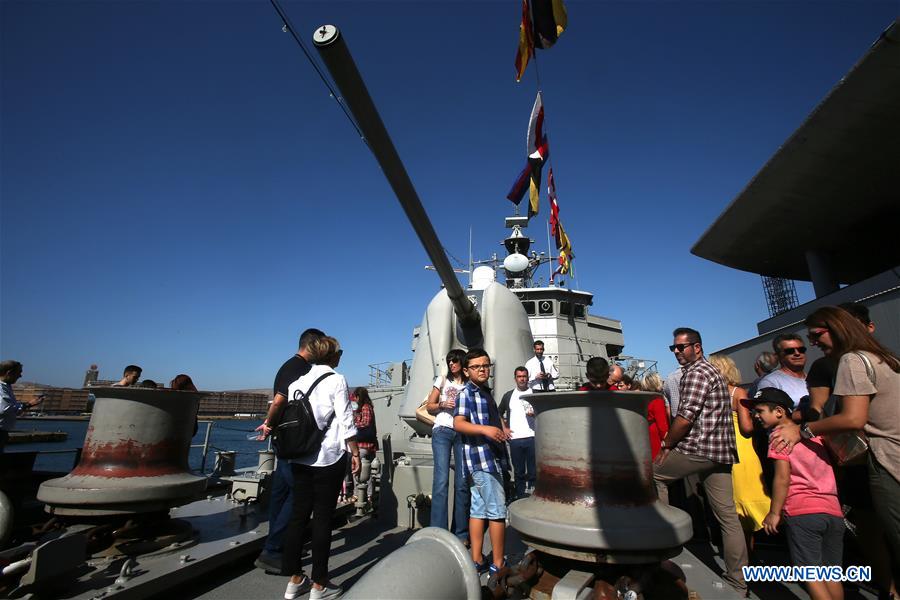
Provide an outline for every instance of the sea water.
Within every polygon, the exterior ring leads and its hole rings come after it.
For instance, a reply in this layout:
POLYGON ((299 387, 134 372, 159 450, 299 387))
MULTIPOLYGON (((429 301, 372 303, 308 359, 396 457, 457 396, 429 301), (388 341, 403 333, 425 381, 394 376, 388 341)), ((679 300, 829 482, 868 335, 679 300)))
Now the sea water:
MULTIPOLYGON (((5 449, 6 453, 35 451, 50 452, 38 455, 35 464, 35 470, 61 472, 69 472, 74 466, 75 453, 64 451, 82 448, 89 420, 19 419, 16 425, 16 431, 62 431, 68 434, 66 441, 22 444, 8 444, 5 449)), ((208 453, 204 469, 207 474, 212 471, 215 461, 215 451, 236 451, 236 468, 257 466, 258 462, 258 451, 267 449, 267 442, 246 439, 263 420, 231 419, 216 420, 205 422, 201 416, 197 434, 193 437, 192 445, 203 445, 207 428, 211 426, 208 453)), ((200 471, 202 460, 202 448, 191 448, 189 456, 189 466, 195 473, 200 471)))

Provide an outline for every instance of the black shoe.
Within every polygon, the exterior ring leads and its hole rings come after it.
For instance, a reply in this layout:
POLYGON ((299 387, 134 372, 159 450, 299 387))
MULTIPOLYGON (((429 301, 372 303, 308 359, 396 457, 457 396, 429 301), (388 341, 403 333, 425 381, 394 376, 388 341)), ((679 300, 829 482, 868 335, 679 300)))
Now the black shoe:
POLYGON ((264 550, 255 561, 254 564, 257 568, 264 570, 267 574, 283 575, 282 568, 282 559, 281 555, 276 555, 264 550))

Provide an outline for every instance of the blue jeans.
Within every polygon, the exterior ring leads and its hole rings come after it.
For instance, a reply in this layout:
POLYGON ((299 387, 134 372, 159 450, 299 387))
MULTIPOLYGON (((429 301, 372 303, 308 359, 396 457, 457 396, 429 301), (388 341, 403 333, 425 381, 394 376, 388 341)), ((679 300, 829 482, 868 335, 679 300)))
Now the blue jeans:
POLYGON ((527 483, 529 488, 534 486, 536 475, 535 448, 535 437, 527 437, 529 438, 513 439, 509 441, 510 454, 515 476, 515 491, 516 499, 523 497, 525 493, 527 483))
POLYGON ((468 527, 470 495, 465 476, 461 437, 452 428, 438 427, 432 431, 432 445, 434 465, 431 510, 431 526, 447 529, 448 515, 450 461, 451 447, 454 455, 454 512, 450 530, 461 539, 468 539, 468 527))
POLYGON ((269 533, 264 548, 265 552, 280 554, 283 550, 284 535, 292 515, 294 479, 290 463, 286 460, 278 459, 275 471, 272 476, 272 486, 270 494, 269 517, 269 533))

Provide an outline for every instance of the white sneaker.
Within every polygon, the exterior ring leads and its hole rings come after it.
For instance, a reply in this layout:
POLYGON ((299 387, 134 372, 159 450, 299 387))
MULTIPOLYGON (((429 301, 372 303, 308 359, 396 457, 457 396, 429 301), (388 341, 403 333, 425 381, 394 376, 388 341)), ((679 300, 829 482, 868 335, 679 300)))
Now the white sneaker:
POLYGON ((300 583, 291 583, 289 579, 284 596, 285 600, 293 600, 300 596, 305 594, 310 591, 312 584, 311 579, 305 575, 300 583))
POLYGON ((335 600, 341 597, 344 591, 338 586, 328 583, 320 590, 313 587, 311 590, 309 600, 335 600))

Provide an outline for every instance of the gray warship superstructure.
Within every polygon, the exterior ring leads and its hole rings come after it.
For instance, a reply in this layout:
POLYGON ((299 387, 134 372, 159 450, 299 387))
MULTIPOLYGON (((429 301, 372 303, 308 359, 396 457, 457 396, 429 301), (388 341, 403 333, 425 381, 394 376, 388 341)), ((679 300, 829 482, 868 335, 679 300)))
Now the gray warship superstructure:
MULTIPOLYGON (((513 231, 503 242, 507 254, 501 264, 507 288, 516 294, 527 314, 533 338, 545 342, 545 355, 552 360, 559 370, 560 376, 554 383, 557 390, 575 390, 585 379, 585 368, 587 360, 593 357, 601 357, 611 361, 619 359, 625 346, 621 322, 613 318, 591 314, 588 309, 593 305, 594 295, 586 291, 566 287, 563 279, 554 284, 552 274, 549 284, 543 285, 536 275, 545 263, 553 264, 553 258, 531 249, 533 242, 523 231, 528 222, 527 218, 514 216, 506 218, 506 227, 513 231)), ((634 374, 656 364, 645 360, 643 365, 629 360, 624 366, 634 374)), ((495 258, 485 263, 495 264, 499 261, 495 258)))

